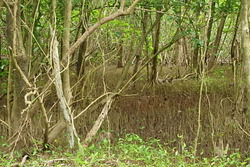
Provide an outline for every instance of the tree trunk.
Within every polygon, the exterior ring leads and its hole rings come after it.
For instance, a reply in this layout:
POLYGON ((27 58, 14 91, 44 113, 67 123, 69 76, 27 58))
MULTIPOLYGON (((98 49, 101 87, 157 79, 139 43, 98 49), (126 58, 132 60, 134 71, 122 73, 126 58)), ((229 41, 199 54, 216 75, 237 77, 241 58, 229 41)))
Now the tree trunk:
MULTIPOLYGON (((153 50, 153 54, 155 55, 158 51, 159 46, 160 34, 160 27, 161 23, 160 20, 162 16, 162 14, 161 13, 157 13, 156 16, 157 26, 156 24, 155 30, 153 48, 154 48, 153 50)), ((154 56, 154 57, 152 61, 152 68, 151 81, 153 84, 156 83, 157 77, 157 62, 158 56, 154 56)))
MULTIPOLYGON (((135 58, 136 58, 134 67, 133 74, 136 74, 138 70, 141 58, 141 56, 143 45, 141 45, 141 47, 137 54, 135 58)), ((145 10, 143 20, 142 35, 144 37, 146 37, 146 32, 148 17, 148 12, 146 11, 145 10)), ((136 80, 136 76, 135 79, 133 80, 136 80)), ((146 39, 145 40, 146 42, 146 39)))
POLYGON ((241 36, 242 40, 242 53, 244 62, 244 66, 245 84, 246 89, 247 105, 247 115, 249 115, 250 109, 250 33, 248 15, 250 5, 250 1, 248 0, 242 0, 241 13, 241 20, 242 32, 241 36))
POLYGON ((32 12, 26 14, 28 15, 24 16, 26 20, 24 21, 26 22, 29 29, 26 30, 25 33, 26 34, 23 41, 24 41, 25 49, 27 57, 27 60, 29 64, 29 68, 28 75, 30 79, 31 73, 31 63, 33 52, 33 42, 34 30, 34 26, 36 19, 36 15, 39 3, 40 2, 36 0, 32 0, 34 1, 30 4, 34 4, 32 6, 32 12))
POLYGON ((235 27, 233 35, 233 37, 231 45, 231 50, 230 52, 231 56, 232 70, 234 74, 234 83, 237 84, 236 81, 236 75, 238 70, 237 69, 240 56, 239 51, 240 47, 239 49, 239 43, 236 38, 237 36, 237 34, 239 26, 239 20, 241 11, 239 11, 237 15, 236 21, 235 24, 234 28, 235 27))
MULTIPOLYGON (((80 46, 78 55, 77 66, 77 72, 78 76, 82 76, 85 72, 85 56, 87 48, 87 38, 80 46)), ((82 35, 86 30, 83 24, 82 26, 82 35)))
POLYGON ((11 48, 11 59, 15 60, 15 65, 13 69, 13 98, 14 96, 11 112, 11 124, 13 137, 11 141, 12 141, 12 145, 11 149, 19 149, 30 145, 30 140, 26 137, 28 137, 28 133, 26 130, 22 131, 25 127, 20 125, 24 121, 29 121, 25 119, 27 113, 22 113, 26 105, 24 96, 26 95, 27 87, 23 79, 23 78, 18 69, 21 69, 23 74, 27 76, 28 68, 28 63, 23 44, 21 29, 20 3, 20 1, 16 0, 15 2, 11 2, 7 4, 9 9, 12 14, 7 14, 7 26, 8 30, 7 31, 9 47, 11 48), (19 134, 23 131, 22 135, 19 134))
POLYGON ((54 82, 55 84, 57 96, 59 100, 59 105, 64 117, 64 119, 66 122, 69 138, 69 142, 70 148, 73 148, 74 144, 74 127, 72 119, 73 119, 71 113, 71 108, 68 103, 64 94, 62 86, 61 74, 59 58, 58 49, 58 43, 56 37, 55 37, 53 42, 53 46, 52 55, 51 55, 53 59, 54 69, 55 82, 54 82))
POLYGON ((213 24, 214 16, 215 4, 215 0, 212 0, 211 7, 210 5, 211 10, 210 8, 211 12, 211 17, 208 24, 208 28, 207 37, 208 42, 207 45, 208 45, 207 48, 209 46, 211 35, 213 24))
POLYGON ((62 56, 62 60, 64 67, 65 68, 62 76, 63 82, 63 89, 64 95, 68 104, 70 104, 72 97, 72 93, 70 87, 70 70, 69 66, 70 62, 70 56, 68 53, 70 46, 70 29, 71 19, 72 1, 70 0, 66 0, 66 4, 64 14, 64 24, 63 39, 62 56))
POLYGON ((119 43, 118 48, 119 46, 118 50, 118 54, 117 57, 118 55, 117 68, 122 68, 123 66, 123 41, 120 41, 120 45, 119 43))
POLYGON ((225 14, 221 19, 219 26, 217 30, 216 36, 213 46, 212 50, 211 57, 208 63, 208 69, 211 69, 214 65, 215 64, 218 51, 219 48, 222 35, 222 34, 224 27, 227 16, 225 14))
MULTIPOLYGON (((196 27, 195 37, 196 41, 194 43, 194 50, 192 62, 194 71, 197 72, 198 72, 199 59, 200 47, 200 43, 198 42, 200 38, 200 36, 198 30, 199 29, 197 25, 196 27)), ((196 21, 198 21, 199 20, 201 8, 199 3, 197 3, 196 16, 196 21)))

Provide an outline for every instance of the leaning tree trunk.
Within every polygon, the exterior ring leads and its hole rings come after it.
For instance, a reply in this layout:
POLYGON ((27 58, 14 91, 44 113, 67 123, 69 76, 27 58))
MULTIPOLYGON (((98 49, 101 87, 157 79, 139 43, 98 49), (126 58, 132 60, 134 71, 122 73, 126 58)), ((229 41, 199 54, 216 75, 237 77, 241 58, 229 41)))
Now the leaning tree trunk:
MULTIPOLYGON (((86 59, 85 61, 86 57, 86 54, 88 41, 89 40, 85 39, 80 46, 79 49, 77 61, 77 71, 78 77, 84 76, 82 75, 85 73, 86 59)), ((88 13, 83 16, 84 17, 84 21, 83 19, 81 23, 82 30, 82 34, 84 34, 86 31, 86 26, 88 23, 89 18, 90 14, 91 13, 88 13)))
MULTIPOLYGON (((83 75, 85 72, 85 59, 87 47, 87 38, 80 46, 78 54, 77 67, 77 73, 79 77, 83 76, 83 75)), ((84 26, 84 24, 82 28, 82 32, 83 34, 86 30, 84 26)))

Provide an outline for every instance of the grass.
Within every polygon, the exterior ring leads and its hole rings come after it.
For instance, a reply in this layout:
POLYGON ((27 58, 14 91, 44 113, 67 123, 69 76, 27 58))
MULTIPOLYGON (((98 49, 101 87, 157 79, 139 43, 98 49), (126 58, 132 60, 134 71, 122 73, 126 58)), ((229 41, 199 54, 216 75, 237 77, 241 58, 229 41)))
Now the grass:
MULTIPOLYGON (((249 166, 250 158, 243 157, 240 153, 235 153, 222 157, 213 157, 207 158, 195 157, 190 150, 193 150, 185 145, 185 143, 182 143, 182 147, 179 151, 175 148, 170 148, 163 144, 160 144, 159 140, 153 139, 146 141, 137 135, 133 134, 129 134, 122 138, 118 139, 117 141, 111 144, 110 141, 105 139, 99 143, 93 144, 87 148, 80 147, 74 151, 70 150, 65 151, 65 148, 59 147, 53 147, 49 150, 44 152, 35 148, 24 165, 27 166, 69 166, 104 167, 108 166, 129 167, 143 166, 154 167, 160 167, 171 166, 175 167, 216 166, 222 167, 233 166, 249 166)), ((0 151, 0 166, 10 166, 14 163, 22 161, 20 153, 16 152, 14 157, 11 159, 9 154, 5 154, 0 151)))

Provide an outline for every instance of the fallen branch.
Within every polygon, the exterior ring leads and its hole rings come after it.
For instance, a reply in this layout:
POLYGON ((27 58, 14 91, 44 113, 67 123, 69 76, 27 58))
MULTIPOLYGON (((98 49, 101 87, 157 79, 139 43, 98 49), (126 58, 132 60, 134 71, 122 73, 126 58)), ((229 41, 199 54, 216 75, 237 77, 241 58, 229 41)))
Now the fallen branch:
POLYGON ((99 116, 91 130, 89 131, 83 143, 83 147, 87 147, 90 142, 91 142, 93 138, 96 134, 101 126, 104 120, 108 113, 113 102, 113 97, 115 96, 108 96, 107 99, 107 101, 105 105, 102 110, 102 111, 99 116))

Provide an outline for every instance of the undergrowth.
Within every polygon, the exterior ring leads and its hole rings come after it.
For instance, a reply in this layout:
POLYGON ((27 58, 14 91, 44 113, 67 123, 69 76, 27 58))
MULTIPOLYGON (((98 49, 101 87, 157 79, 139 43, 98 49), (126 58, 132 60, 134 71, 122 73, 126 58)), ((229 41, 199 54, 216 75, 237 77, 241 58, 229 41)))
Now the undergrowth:
MULTIPOLYGON (((66 151, 66 149, 61 147, 53 147, 47 151, 43 151, 36 148, 25 162, 23 166, 80 166, 93 167, 97 166, 104 167, 108 166, 127 167, 133 166, 166 167, 174 167, 213 166, 225 167, 230 166, 249 166, 250 158, 242 157, 242 155, 238 153, 234 153, 223 157, 217 157, 203 158, 193 155, 191 149, 183 143, 181 148, 178 152, 176 148, 170 148, 162 144, 156 139, 151 139, 146 141, 137 135, 133 134, 129 134, 113 143, 106 139, 98 143, 94 144, 87 148, 80 147, 74 151, 70 150, 66 151)), ((0 166, 10 166, 21 161, 22 155, 16 152, 12 158, 7 154, 0 151, 0 166)))

